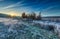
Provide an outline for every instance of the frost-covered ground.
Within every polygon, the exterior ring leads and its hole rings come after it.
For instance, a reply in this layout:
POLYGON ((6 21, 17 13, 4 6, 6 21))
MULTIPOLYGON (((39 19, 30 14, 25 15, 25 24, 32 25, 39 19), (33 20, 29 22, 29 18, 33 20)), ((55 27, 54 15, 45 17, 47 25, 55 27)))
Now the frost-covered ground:
POLYGON ((56 22, 46 21, 35 21, 37 20, 34 21, 33 20, 34 24, 39 24, 43 27, 45 28, 46 26, 46 28, 50 26, 53 26, 54 28, 54 32, 59 34, 59 38, 60 36, 60 22, 56 22))
MULTIPOLYGON (((29 23, 25 21, 25 22, 21 20, 14 19, 8 18, 0 18, 0 39, 59 39, 57 35, 51 31, 50 31, 36 27, 36 25, 33 26, 33 24, 32 26, 33 22, 31 23, 29 23)), ((37 23, 36 20, 35 22, 37 23)))

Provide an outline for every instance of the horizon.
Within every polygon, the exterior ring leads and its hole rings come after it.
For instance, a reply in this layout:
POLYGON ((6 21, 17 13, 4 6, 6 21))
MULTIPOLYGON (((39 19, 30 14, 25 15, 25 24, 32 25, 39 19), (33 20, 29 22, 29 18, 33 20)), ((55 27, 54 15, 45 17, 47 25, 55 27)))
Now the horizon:
MULTIPOLYGON (((12 13, 14 14, 9 14, 5 13, 7 14, 3 13, 0 13, 0 14, 4 15, 8 15, 14 17, 12 16, 17 16, 22 17, 22 14, 18 14, 12 13)), ((40 16, 43 17, 60 17, 60 16, 40 16)), ((24 13, 28 16, 29 14, 24 13)), ((35 12, 36 16, 39 16, 36 14, 35 12)))

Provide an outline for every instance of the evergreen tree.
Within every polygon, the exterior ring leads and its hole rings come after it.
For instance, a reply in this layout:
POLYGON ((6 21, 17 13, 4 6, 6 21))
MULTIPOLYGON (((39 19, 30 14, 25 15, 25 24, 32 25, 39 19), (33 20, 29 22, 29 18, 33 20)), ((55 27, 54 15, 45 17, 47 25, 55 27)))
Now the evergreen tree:
POLYGON ((26 14, 25 16, 25 12, 22 13, 22 18, 25 18, 26 14))

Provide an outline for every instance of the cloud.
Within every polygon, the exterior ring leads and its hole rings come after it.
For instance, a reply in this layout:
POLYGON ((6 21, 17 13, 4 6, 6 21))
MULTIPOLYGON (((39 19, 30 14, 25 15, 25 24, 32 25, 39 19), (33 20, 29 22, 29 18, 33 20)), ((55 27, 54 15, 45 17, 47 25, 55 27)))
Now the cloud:
POLYGON ((48 7, 44 9, 41 10, 44 12, 50 10, 50 9, 58 7, 59 6, 51 6, 49 7, 48 7))
POLYGON ((4 1, 5 0, 0 0, 0 1, 4 1))
POLYGON ((2 8, 2 9, 6 9, 11 8, 18 6, 22 6, 24 4, 20 4, 23 2, 21 1, 19 2, 18 2, 14 4, 12 4, 2 8))

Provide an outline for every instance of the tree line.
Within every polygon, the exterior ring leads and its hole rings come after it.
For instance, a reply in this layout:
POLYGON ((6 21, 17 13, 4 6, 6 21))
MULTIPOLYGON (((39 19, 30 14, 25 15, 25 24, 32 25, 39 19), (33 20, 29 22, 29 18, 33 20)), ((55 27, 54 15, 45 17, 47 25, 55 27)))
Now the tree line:
POLYGON ((41 20, 41 13, 40 11, 39 15, 35 15, 37 14, 33 12, 30 14, 26 14, 24 11, 22 14, 22 18, 24 18, 36 20, 41 20))

